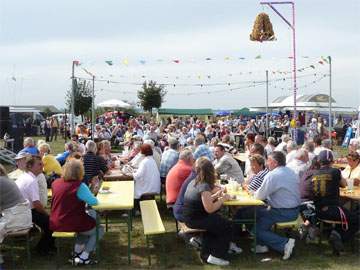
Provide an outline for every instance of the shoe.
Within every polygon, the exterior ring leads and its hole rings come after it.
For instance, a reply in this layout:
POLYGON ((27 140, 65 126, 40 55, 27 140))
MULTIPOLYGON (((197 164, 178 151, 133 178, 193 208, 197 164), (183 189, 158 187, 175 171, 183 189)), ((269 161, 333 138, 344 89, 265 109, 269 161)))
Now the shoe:
POLYGON ((228 251, 229 254, 241 254, 243 250, 239 247, 233 242, 230 242, 229 248, 228 251))
MULTIPOLYGON (((256 254, 260 254, 269 252, 269 248, 267 246, 263 245, 256 245, 255 252, 256 254)), ((251 248, 251 251, 254 252, 254 248, 251 248)))
POLYGON ((207 263, 220 266, 225 266, 229 265, 230 262, 226 260, 212 256, 213 255, 209 255, 209 257, 207 259, 207 263))
POLYGON ((335 255, 339 255, 341 250, 342 252, 344 249, 344 247, 341 236, 336 230, 332 230, 329 237, 329 242, 332 246, 333 248, 333 252, 335 255))
POLYGON ((80 257, 76 257, 73 261, 73 262, 75 266, 82 265, 90 265, 97 264, 97 261, 95 260, 89 259, 91 258, 83 259, 80 257))
POLYGON ((303 240, 308 238, 309 230, 309 226, 304 225, 306 224, 301 224, 298 230, 300 238, 300 240, 303 240))
POLYGON ((194 236, 195 237, 191 237, 189 241, 189 244, 195 248, 195 249, 200 250, 202 245, 202 241, 200 237, 194 236))
POLYGON ((293 251, 293 249, 295 245, 295 239, 291 238, 290 237, 288 241, 285 245, 284 251, 284 255, 283 255, 282 259, 285 260, 289 259, 293 251))

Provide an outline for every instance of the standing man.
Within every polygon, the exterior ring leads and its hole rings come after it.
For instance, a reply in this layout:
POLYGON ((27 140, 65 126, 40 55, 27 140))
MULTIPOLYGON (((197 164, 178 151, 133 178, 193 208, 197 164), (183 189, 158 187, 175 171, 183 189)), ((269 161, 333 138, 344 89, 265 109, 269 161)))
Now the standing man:
POLYGON ((283 260, 289 259, 295 245, 295 239, 291 238, 288 238, 278 235, 272 231, 272 227, 275 223, 292 221, 297 219, 299 212, 300 198, 299 183, 299 179, 291 169, 286 167, 286 159, 284 154, 279 151, 275 151, 270 154, 267 160, 267 165, 270 172, 266 175, 262 184, 258 190, 254 194, 255 198, 261 200, 267 200, 268 204, 268 208, 262 208, 258 209, 257 214, 256 235, 259 245, 256 246, 256 253, 264 253, 268 251, 269 247, 283 254, 283 260))
POLYGON ((55 142, 57 139, 57 135, 58 131, 59 123, 57 118, 53 116, 51 119, 50 123, 51 129, 51 136, 50 141, 53 141, 54 136, 55 138, 55 142))
POLYGON ((39 185, 38 187, 37 176, 42 173, 43 169, 43 165, 40 156, 30 156, 26 158, 26 164, 25 173, 20 176, 16 181, 16 183, 23 197, 29 201, 32 215, 32 221, 42 229, 42 235, 38 243, 36 248, 39 253, 43 255, 47 255, 50 250, 54 248, 54 239, 52 236, 52 232, 49 228, 49 216, 40 200, 39 185))

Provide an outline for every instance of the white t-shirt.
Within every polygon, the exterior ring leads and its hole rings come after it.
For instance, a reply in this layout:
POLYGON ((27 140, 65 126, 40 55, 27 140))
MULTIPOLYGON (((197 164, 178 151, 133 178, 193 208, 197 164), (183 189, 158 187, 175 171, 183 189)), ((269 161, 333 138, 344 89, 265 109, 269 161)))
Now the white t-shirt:
POLYGON ((36 178, 38 183, 39 191, 39 196, 41 204, 45 207, 47 206, 48 197, 47 194, 47 182, 44 174, 42 173, 40 173, 36 178))
POLYGON ((30 203, 30 208, 33 209, 33 202, 36 201, 40 201, 39 188, 38 182, 35 175, 30 172, 26 172, 21 175, 20 176, 15 182, 17 185, 25 200, 26 198, 30 203))
POLYGON ((138 170, 133 174, 134 179, 135 183, 134 195, 135 199, 139 199, 143 194, 148 193, 155 193, 160 194, 160 175, 159 170, 155 161, 152 156, 147 156, 140 162, 138 170))

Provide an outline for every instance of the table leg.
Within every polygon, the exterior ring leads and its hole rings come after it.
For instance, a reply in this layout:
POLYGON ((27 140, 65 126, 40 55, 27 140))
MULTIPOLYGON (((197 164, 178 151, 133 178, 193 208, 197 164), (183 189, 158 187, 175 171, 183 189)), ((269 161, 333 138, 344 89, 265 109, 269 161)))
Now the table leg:
POLYGON ((128 264, 131 264, 131 238, 132 222, 132 210, 128 210, 128 219, 127 223, 128 227, 128 264))
POLYGON ((256 255, 256 247, 257 243, 256 234, 256 226, 257 222, 256 217, 257 219, 256 214, 257 210, 255 206, 254 209, 254 231, 253 229, 254 235, 254 243, 253 241, 254 248, 253 246, 254 250, 254 254, 256 255))
POLYGON ((99 213, 96 213, 96 257, 99 262, 100 258, 100 251, 99 238, 99 234, 100 218, 99 213))

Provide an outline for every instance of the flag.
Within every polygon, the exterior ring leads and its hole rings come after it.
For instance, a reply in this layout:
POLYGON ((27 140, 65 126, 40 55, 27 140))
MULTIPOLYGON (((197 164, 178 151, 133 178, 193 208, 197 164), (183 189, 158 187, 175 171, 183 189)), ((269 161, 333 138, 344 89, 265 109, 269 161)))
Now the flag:
POLYGON ((230 57, 225 57, 224 60, 226 61, 230 60, 230 57))
POLYGON ((257 59, 261 59, 261 55, 258 55, 254 58, 257 59))
POLYGON ((315 66, 313 65, 308 66, 312 68, 315 69, 315 66))
POLYGON ((73 63, 74 65, 79 66, 80 65, 80 61, 76 60, 74 60, 73 63))
POLYGON ((17 80, 15 76, 12 76, 11 79, 16 82, 17 80))
POLYGON ((145 60, 140 60, 139 62, 144 65, 146 62, 145 60))
POLYGON ((113 61, 109 60, 106 60, 105 63, 106 63, 110 66, 112 66, 113 65, 113 61))
POLYGON ((325 63, 322 61, 318 61, 318 63, 323 65, 325 63))
POLYGON ((325 63, 329 63, 328 58, 329 57, 324 58, 326 57, 321 56, 322 61, 327 62, 325 63))
POLYGON ((123 62, 124 65, 128 65, 129 63, 128 59, 124 59, 123 62))
POLYGON ((212 60, 212 59, 208 57, 209 58, 204 59, 208 61, 212 60))
POLYGON ((245 57, 239 57, 239 60, 245 60, 245 57))
POLYGON ((178 64, 180 61, 181 60, 176 60, 178 59, 174 60, 173 61, 173 62, 178 64))

